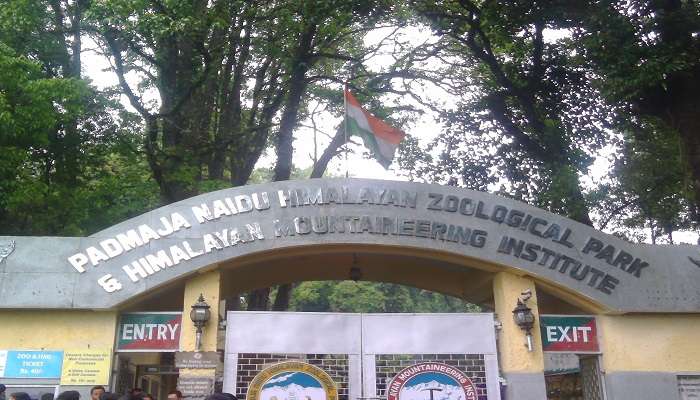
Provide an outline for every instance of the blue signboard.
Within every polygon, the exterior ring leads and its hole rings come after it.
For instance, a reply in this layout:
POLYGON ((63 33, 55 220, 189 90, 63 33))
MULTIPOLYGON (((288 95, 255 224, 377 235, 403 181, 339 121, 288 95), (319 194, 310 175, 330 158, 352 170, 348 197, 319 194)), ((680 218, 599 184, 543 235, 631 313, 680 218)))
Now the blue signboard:
POLYGON ((8 350, 4 371, 4 378, 60 378, 63 359, 63 351, 30 351, 8 350))

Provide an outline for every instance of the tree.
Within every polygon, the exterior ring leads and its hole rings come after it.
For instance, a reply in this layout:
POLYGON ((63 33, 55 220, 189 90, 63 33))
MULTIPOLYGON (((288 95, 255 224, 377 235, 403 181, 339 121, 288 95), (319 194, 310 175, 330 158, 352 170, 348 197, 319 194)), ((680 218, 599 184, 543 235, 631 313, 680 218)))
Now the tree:
POLYGON ((663 126, 638 126, 632 130, 624 131, 624 141, 620 144, 621 150, 616 156, 608 178, 593 194, 602 217, 599 222, 600 229, 607 229, 620 236, 632 241, 643 241, 648 238, 655 244, 660 237, 673 244, 673 231, 693 228, 696 217, 692 201, 692 184, 681 158, 679 138, 675 133, 664 129, 663 126), (640 233, 639 228, 646 228, 651 232, 648 236, 640 233))
MULTIPOLYGON (((358 33, 367 30, 383 17, 386 8, 382 2, 366 1, 358 2, 327 1, 323 2, 291 2, 290 10, 298 23, 291 25, 297 44, 293 47, 288 74, 289 84, 282 110, 279 129, 276 134, 275 147, 277 158, 274 170, 273 181, 290 180, 293 167, 292 161, 294 152, 293 141, 293 133, 301 117, 300 112, 306 104, 303 99, 311 91, 318 93, 324 90, 313 87, 327 80, 334 81, 339 79, 333 74, 349 62, 351 66, 361 64, 363 57, 372 51, 363 48, 357 39, 358 33)), ((312 177, 321 177, 331 157, 337 154, 336 149, 344 143, 338 131, 312 172, 312 177)), ((248 310, 263 310, 268 308, 270 288, 261 288, 248 294, 248 310)), ((273 308, 278 311, 288 309, 292 288, 291 284, 278 286, 273 308)))
POLYGON ((288 179, 292 166, 293 132, 303 113, 310 85, 322 84, 343 74, 345 64, 361 58, 361 32, 368 29, 386 12, 381 1, 346 2, 340 1, 309 2, 290 0, 279 2, 257 2, 234 0, 196 1, 191 4, 133 0, 103 0, 94 2, 89 14, 111 58, 123 92, 145 121, 146 129, 145 147, 153 175, 160 187, 163 203, 170 203, 199 193, 205 181, 217 181, 219 186, 245 184, 269 139, 274 141, 277 155, 274 180, 288 179), (158 91, 157 104, 146 103, 139 92, 149 88, 158 91), (131 74, 139 77, 136 87, 128 81, 131 74))
POLYGON ((567 8, 548 1, 475 2, 469 1, 415 1, 415 7, 443 39, 438 55, 443 62, 440 69, 446 79, 452 82, 452 94, 459 97, 457 109, 441 114, 447 129, 432 146, 432 151, 440 153, 437 159, 423 157, 425 165, 417 170, 418 174, 432 180, 444 180, 482 190, 496 183, 502 183, 503 193, 591 225, 590 211, 579 178, 592 162, 591 154, 603 144, 608 115, 598 94, 587 86, 587 71, 579 66, 571 55, 572 44, 566 38, 550 44, 544 37, 545 28, 562 22, 566 15, 567 8))
MULTIPOLYGON (((323 93, 329 83, 342 82, 371 51, 362 44, 362 33, 372 29, 394 5, 390 1, 372 0, 351 3, 335 0, 316 2, 289 0, 278 2, 256 2, 241 0, 195 1, 190 3, 132 0, 102 0, 93 2, 87 13, 92 29, 110 57, 122 91, 144 120, 145 132, 144 147, 153 176, 160 188, 162 202, 166 204, 186 198, 208 189, 243 184, 248 180, 258 159, 268 143, 273 142, 277 155, 273 180, 289 179, 292 169, 293 135, 298 123, 305 115, 310 93, 323 93), (149 89, 157 94, 157 101, 151 102, 143 100, 149 89)), ((252 293, 248 300, 249 309, 267 309, 269 288, 252 293)), ((333 148, 327 154, 333 155, 340 142, 332 141, 333 148)), ((319 165, 327 164, 329 157, 323 157, 319 165)))
POLYGON ((238 185, 245 183, 266 143, 274 117, 283 100, 284 92, 279 83, 283 67, 284 30, 276 28, 272 15, 276 10, 274 6, 265 7, 239 1, 151 2, 124 0, 106 0, 93 3, 90 13, 92 23, 113 62, 121 89, 145 122, 144 148, 152 174, 160 188, 162 202, 166 204, 192 196, 200 192, 203 187, 223 187, 231 184, 238 185), (143 101, 142 91, 157 90, 158 102, 143 101), (135 89, 129 81, 130 74, 137 75, 135 89), (243 107, 248 99, 250 107, 243 107))
POLYGON ((698 218, 697 184, 700 169, 698 78, 700 67, 700 42, 696 33, 700 24, 700 5, 691 1, 586 1, 578 2, 536 1, 486 2, 458 1, 436 2, 422 0, 411 3, 441 38, 442 48, 436 53, 437 69, 451 83, 442 87, 459 99, 457 108, 440 113, 446 130, 425 150, 412 143, 403 149, 403 166, 411 166, 420 178, 484 190, 500 186, 500 192, 589 224, 600 215, 601 227, 608 227, 612 217, 628 228, 652 227, 652 240, 661 231, 692 227, 691 219, 698 218), (617 146, 615 168, 607 184, 589 190, 587 200, 579 177, 586 174, 594 154, 604 146, 617 146), (672 134, 677 134, 681 155, 673 147, 672 134))
MULTIPOLYGON (((633 126, 635 142, 659 143, 652 151, 659 155, 666 154, 666 144, 673 140, 668 135, 676 134, 680 148, 680 162, 690 178, 692 191, 678 190, 676 194, 683 194, 693 202, 696 211, 700 203, 700 105, 700 38, 697 33, 700 28, 700 4, 695 1, 674 0, 620 1, 609 0, 600 2, 588 2, 579 18, 580 24, 574 32, 578 50, 590 64, 597 77, 594 82, 612 106, 616 107, 619 125, 626 127, 633 126)), ((677 170, 671 163, 679 157, 675 155, 665 160, 665 165, 671 164, 671 170, 677 170)), ((647 186, 644 190, 657 189, 647 186)), ((695 212, 696 223, 699 215, 695 212)))
POLYGON ((290 310, 308 312, 479 312, 481 308, 453 297, 437 293, 401 285, 385 283, 341 281, 314 281, 301 283, 295 290, 291 299, 290 310))
POLYGON ((55 175, 52 171, 56 160, 50 150, 56 136, 57 127, 73 121, 76 115, 80 114, 82 106, 81 101, 87 88, 80 83, 71 79, 48 78, 41 72, 41 65, 15 53, 13 49, 0 42, 0 148, 4 155, 0 163, 0 175, 3 188, 0 192, 0 220, 7 221, 4 228, 10 232, 18 228, 28 227, 26 223, 11 222, 16 213, 12 211, 18 202, 26 207, 25 201, 32 197, 40 202, 51 184, 55 175), (41 169, 32 170, 30 164, 41 169))
POLYGON ((140 174, 134 161, 136 154, 132 149, 134 134, 132 119, 113 101, 109 92, 100 93, 81 78, 82 18, 86 3, 82 1, 40 1, 12 0, 5 3, 0 11, 0 149, 3 155, 0 161, 0 228, 7 234, 60 235, 80 235, 90 233, 142 212, 152 207, 148 177, 140 174), (108 204, 112 206, 108 212, 100 208, 108 204), (126 181, 124 173, 134 180, 126 181))

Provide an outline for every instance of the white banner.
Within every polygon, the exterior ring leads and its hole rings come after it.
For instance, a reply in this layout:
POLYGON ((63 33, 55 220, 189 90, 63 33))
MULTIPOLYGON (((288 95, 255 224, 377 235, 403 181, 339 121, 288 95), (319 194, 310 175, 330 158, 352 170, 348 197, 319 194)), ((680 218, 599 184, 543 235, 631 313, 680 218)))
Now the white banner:
POLYGON ((0 350, 0 377, 4 377, 7 360, 8 351, 6 350, 0 350))
POLYGON ((700 375, 689 375, 685 376, 678 376, 678 384, 679 392, 681 400, 691 400, 700 399, 700 375))

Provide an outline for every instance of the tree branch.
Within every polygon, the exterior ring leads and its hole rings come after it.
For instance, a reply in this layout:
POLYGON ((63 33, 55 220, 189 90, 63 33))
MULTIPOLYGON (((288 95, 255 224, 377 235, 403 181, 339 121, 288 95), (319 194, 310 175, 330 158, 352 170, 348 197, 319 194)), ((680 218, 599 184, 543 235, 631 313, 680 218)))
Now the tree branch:
POLYGON ((106 28, 103 36, 104 36, 115 61, 114 69, 117 74, 120 86, 129 100, 130 104, 146 119, 147 119, 153 116, 143 105, 139 97, 134 93, 129 85, 126 81, 125 76, 124 65, 119 45, 116 40, 113 33, 110 28, 106 28))

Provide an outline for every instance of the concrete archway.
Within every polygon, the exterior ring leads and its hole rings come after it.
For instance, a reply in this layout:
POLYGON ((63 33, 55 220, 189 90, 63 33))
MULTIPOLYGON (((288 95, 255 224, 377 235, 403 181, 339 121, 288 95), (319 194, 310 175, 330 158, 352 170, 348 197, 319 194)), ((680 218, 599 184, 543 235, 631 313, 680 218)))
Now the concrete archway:
POLYGON ((700 252, 694 246, 666 246, 634 245, 570 220, 513 200, 463 189, 411 183, 353 179, 317 179, 313 180, 281 182, 229 189, 202 195, 163 207, 84 238, 58 238, 16 237, 3 239, 16 247, 3 264, 3 286, 0 290, 0 307, 38 307, 84 309, 110 309, 152 290, 216 265, 233 265, 278 254, 312 254, 345 247, 348 253, 353 246, 373 247, 387 254, 418 256, 492 272, 503 271, 529 276, 539 284, 575 304, 609 313, 642 312, 694 312, 700 310, 699 267, 700 252), (20 284, 31 273, 38 284, 30 289, 20 284))
MULTIPOLYGON (((624 393, 647 363, 657 368, 640 393, 663 384, 668 394, 673 371, 700 371, 698 349, 691 345, 700 310, 700 252, 696 246, 668 246, 634 245, 575 222, 513 200, 463 189, 413 183, 355 179, 318 179, 249 186, 208 193, 157 209, 84 238, 34 237, 0 237, 0 312, 7 323, 0 330, 0 344, 21 341, 26 348, 47 346, 39 342, 27 342, 13 331, 60 319, 79 318, 86 327, 82 342, 92 346, 110 346, 113 340, 99 335, 105 324, 115 326, 117 313, 138 303, 157 306, 166 293, 177 293, 185 313, 200 293, 206 293, 215 309, 223 290, 240 291, 273 284, 305 280, 345 279, 352 265, 361 267, 364 279, 400 283, 450 294, 492 307, 502 322, 499 349, 502 374, 510 380, 512 393, 541 393, 542 352, 535 334, 535 352, 527 352, 522 345, 522 334, 509 316, 521 292, 528 289, 534 293, 533 309, 567 310, 597 314, 608 345, 604 367, 611 372, 619 371, 617 389, 624 393), (650 333, 652 340, 663 340, 669 330, 682 339, 672 351, 659 347, 647 348, 645 357, 630 357, 630 348, 643 346, 645 338, 637 333, 647 323, 659 328, 658 336, 650 333), (41 313, 45 309, 64 310, 50 316, 41 313), (682 356, 669 358, 676 351, 682 356)), ((216 326, 208 330, 205 345, 216 348, 216 326)), ((193 338, 183 336, 183 349, 193 349, 193 338)), ((183 318, 183 332, 192 332, 191 322, 183 318)))

